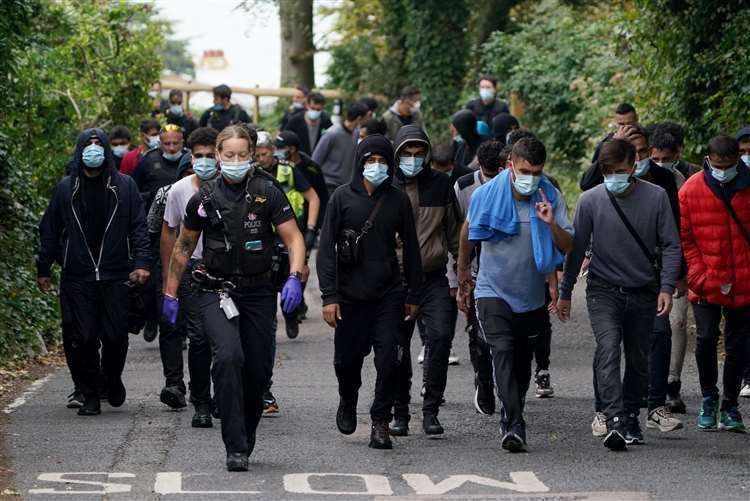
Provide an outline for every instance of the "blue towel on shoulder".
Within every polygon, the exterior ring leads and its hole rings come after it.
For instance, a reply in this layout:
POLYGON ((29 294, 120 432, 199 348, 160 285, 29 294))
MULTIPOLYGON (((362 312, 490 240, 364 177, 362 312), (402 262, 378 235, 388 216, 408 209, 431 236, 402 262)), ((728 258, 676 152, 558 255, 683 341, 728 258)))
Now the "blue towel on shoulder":
MULTIPOLYGON (((478 188, 472 195, 468 212, 469 228, 469 240, 495 242, 519 234, 520 224, 513 195, 511 170, 506 169, 489 182, 478 188)), ((542 274, 551 273, 565 259, 553 242, 551 232, 547 224, 539 220, 536 214, 535 204, 541 201, 541 196, 537 190, 529 199, 529 212, 533 251, 537 270, 542 274)), ((557 191, 546 176, 542 176, 539 188, 544 192, 554 211, 561 202, 557 191)))

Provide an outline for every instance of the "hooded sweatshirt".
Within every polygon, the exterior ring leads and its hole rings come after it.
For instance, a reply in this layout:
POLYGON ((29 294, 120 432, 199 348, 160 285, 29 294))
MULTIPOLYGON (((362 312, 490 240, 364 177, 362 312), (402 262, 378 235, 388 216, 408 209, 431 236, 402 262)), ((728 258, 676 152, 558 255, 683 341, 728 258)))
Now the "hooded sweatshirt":
POLYGON ((340 186, 329 199, 321 235, 317 260, 317 272, 324 305, 345 302, 377 301, 388 294, 403 291, 405 281, 407 288, 407 301, 416 305, 416 295, 422 282, 422 271, 419 248, 411 206, 407 195, 392 185, 395 168, 392 145, 386 137, 378 134, 366 137, 357 147, 351 182, 340 186), (383 197, 383 202, 370 230, 360 241, 360 251, 358 263, 351 265, 339 263, 336 256, 336 244, 342 229, 349 229, 360 232, 375 206, 377 201, 383 197), (362 174, 366 160, 373 154, 381 155, 387 160, 389 177, 370 196, 366 191, 362 174), (397 235, 403 243, 403 261, 404 273, 402 277, 397 256, 397 235))
POLYGON ((430 169, 430 142, 425 132, 417 126, 408 125, 401 128, 396 136, 395 145, 396 163, 398 164, 400 154, 408 145, 423 144, 427 149, 427 153, 422 171, 414 177, 406 177, 400 168, 396 168, 395 184, 408 195, 413 212, 420 249, 423 270, 425 274, 436 272, 444 274, 449 253, 456 258, 458 251, 458 214, 450 176, 430 169))
POLYGON ((455 164, 466 166, 471 163, 482 140, 476 130, 476 124, 477 120, 473 113, 469 110, 464 109, 454 114, 451 119, 451 123, 459 133, 461 140, 454 140, 455 154, 455 164))
POLYGON ((109 141, 103 129, 86 129, 79 137, 75 153, 69 165, 70 173, 59 182, 39 225, 40 244, 37 256, 38 277, 49 277, 52 264, 56 262, 62 265, 62 276, 89 281, 124 279, 132 269, 133 259, 136 268, 149 269, 150 255, 143 202, 134 181, 116 170, 109 141), (82 152, 93 136, 97 137, 104 148, 105 158, 101 174, 95 178, 87 178, 83 172, 82 152))
POLYGON ((492 120, 492 134, 495 139, 496 140, 506 144, 506 137, 515 125, 516 129, 520 126, 518 120, 512 115, 508 113, 500 113, 492 120))

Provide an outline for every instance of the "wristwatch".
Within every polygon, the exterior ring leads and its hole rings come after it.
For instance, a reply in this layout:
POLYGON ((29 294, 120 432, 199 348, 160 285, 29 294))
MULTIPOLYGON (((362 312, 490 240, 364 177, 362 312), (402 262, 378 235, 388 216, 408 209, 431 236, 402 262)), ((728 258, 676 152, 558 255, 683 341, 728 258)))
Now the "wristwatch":
POLYGON ((299 272, 291 272, 289 275, 290 278, 293 277, 297 278, 301 283, 302 279, 302 274, 299 272))

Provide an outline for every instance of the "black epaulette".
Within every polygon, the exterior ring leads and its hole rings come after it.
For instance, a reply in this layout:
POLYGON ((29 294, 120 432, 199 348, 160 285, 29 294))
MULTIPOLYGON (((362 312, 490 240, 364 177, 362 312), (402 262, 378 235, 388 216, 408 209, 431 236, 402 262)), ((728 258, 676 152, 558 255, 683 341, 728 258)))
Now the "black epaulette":
POLYGON ((458 186, 460 191, 462 191, 467 188, 473 185, 475 182, 474 175, 476 173, 472 172, 464 175, 458 178, 456 182, 458 186))

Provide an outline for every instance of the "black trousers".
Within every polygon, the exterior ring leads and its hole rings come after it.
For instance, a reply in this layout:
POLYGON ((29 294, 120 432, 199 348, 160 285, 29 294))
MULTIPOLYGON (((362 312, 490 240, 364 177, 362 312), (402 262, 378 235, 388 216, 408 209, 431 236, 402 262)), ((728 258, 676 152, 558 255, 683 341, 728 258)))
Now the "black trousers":
MULTIPOLYGON (((536 365, 535 373, 537 373, 543 370, 549 370, 550 362, 552 325, 551 324, 549 312, 545 307, 544 312, 544 318, 542 321, 541 329, 537 338, 534 349, 534 357, 536 365)), ((551 300, 548 286, 545 289, 545 304, 549 304, 551 300)))
POLYGON ((123 280, 88 282, 65 277, 61 280, 60 291, 60 299, 63 329, 63 344, 67 362, 74 382, 79 390, 87 397, 98 396, 100 388, 101 376, 111 383, 120 379, 126 360, 129 342, 127 328, 128 304, 128 287, 123 280), (101 345, 101 359, 99 350, 101 345))
POLYGON ((746 354, 750 340, 750 306, 738 309, 728 309, 714 304, 698 303, 693 305, 697 329, 696 348, 696 360, 698 368, 701 390, 703 397, 711 397, 718 400, 719 392, 717 385, 718 379, 717 346, 718 339, 721 334, 720 323, 723 315, 725 321, 724 339, 725 343, 725 356, 723 372, 723 395, 721 403, 721 411, 737 406, 746 354))
POLYGON ((493 382, 494 378, 492 363, 492 355, 490 346, 482 338, 477 317, 476 304, 472 293, 470 300, 469 309, 467 315, 467 325, 468 343, 470 358, 474 371, 476 380, 486 383, 493 382))
MULTIPOLYGON (((164 320, 160 313, 158 317, 159 331, 159 347, 165 381, 165 386, 177 386, 183 393, 185 392, 183 355, 182 350, 183 340, 186 334, 187 317, 190 312, 189 297, 192 293, 191 288, 192 280, 189 266, 183 274, 177 293, 180 304, 176 325, 171 325, 164 320)), ((157 310, 161 312, 163 298, 162 289, 162 267, 158 263, 153 269, 156 276, 150 281, 154 283, 155 291, 154 300, 157 305, 157 310)))
POLYGON ((248 440, 254 434, 261 417, 263 406, 262 395, 271 375, 272 365, 271 353, 272 345, 271 325, 276 313, 276 294, 270 284, 232 292, 231 296, 241 315, 229 320, 219 306, 219 295, 214 291, 199 291, 195 297, 197 308, 201 311, 206 334, 210 342, 213 360, 212 374, 217 404, 221 418, 222 436, 227 453, 248 453, 248 440))
POLYGON ((523 417, 525 398, 531 380, 531 363, 535 341, 542 327, 545 308, 523 313, 514 313, 505 300, 498 298, 480 298, 476 301, 477 315, 482 335, 491 348, 493 362, 496 392, 501 404, 501 427, 503 432, 513 431, 525 438, 525 421, 523 417))
POLYGON ((648 408, 649 411, 665 405, 667 393, 672 344, 671 341, 672 333, 669 315, 656 316, 653 329, 651 334, 649 356, 648 408))
MULTIPOLYGON (((423 319, 425 327, 425 365, 423 366, 425 391, 422 410, 424 414, 438 414, 447 380, 448 360, 454 335, 451 313, 455 299, 451 297, 448 282, 443 272, 425 275, 419 307, 419 314, 423 319)), ((395 383, 394 416, 408 419, 409 415, 410 392, 412 380, 411 341, 416 321, 411 320, 406 322, 402 321, 399 331, 399 345, 397 371, 395 383)))
POLYGON ((370 412, 373 421, 390 421, 393 402, 393 389, 397 359, 397 333, 404 317, 404 304, 405 296, 403 292, 390 292, 376 302, 341 302, 340 306, 342 319, 337 321, 334 337, 334 367, 338 382, 340 397, 345 401, 356 402, 361 384, 361 372, 364 359, 373 349, 376 372, 375 393, 370 412))

